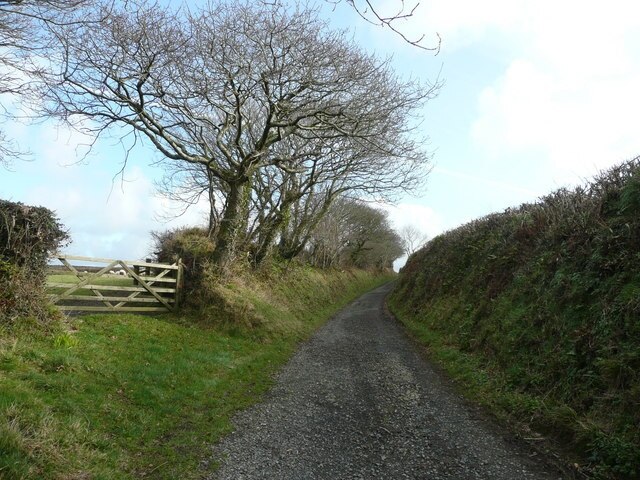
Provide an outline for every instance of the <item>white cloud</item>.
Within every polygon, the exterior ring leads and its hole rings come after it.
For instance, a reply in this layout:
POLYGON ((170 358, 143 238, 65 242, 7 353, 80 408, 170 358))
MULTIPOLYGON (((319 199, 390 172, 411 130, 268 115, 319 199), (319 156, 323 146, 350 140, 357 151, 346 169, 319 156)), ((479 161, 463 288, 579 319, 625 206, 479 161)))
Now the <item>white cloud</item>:
POLYGON ((415 203, 402 202, 395 205, 382 205, 383 209, 388 212, 390 221, 395 229, 398 230, 405 226, 411 225, 432 238, 443 231, 443 224, 442 220, 436 212, 431 208, 427 206, 415 203))
POLYGON ((381 206, 389 215, 389 219, 393 228, 397 231, 403 227, 411 225, 416 228, 421 232, 427 235, 430 239, 443 232, 444 228, 442 220, 438 214, 431 208, 425 205, 415 203, 404 202, 393 205, 386 204, 381 206))
MULTIPOLYGON (((456 89, 466 81, 469 91, 479 91, 476 104, 455 104, 456 111, 462 108, 477 115, 469 128, 469 138, 459 138, 460 144, 470 142, 476 161, 486 165, 487 177, 503 176, 501 172, 510 171, 514 182, 521 185, 530 178, 544 171, 544 178, 531 188, 548 190, 559 185, 576 183, 611 165, 640 154, 640 137, 637 133, 637 113, 640 109, 640 25, 640 3, 623 0, 613 0, 607 3, 576 0, 541 0, 537 2, 522 0, 438 0, 430 2, 404 2, 410 8, 419 3, 413 17, 396 25, 410 37, 437 32, 443 37, 440 58, 421 57, 421 62, 411 64, 415 71, 427 72, 425 65, 443 63, 445 76, 453 84, 444 86, 443 96, 451 87, 450 101, 455 102, 456 89), (520 172, 512 171, 518 160, 520 172)), ((402 40, 383 29, 371 27, 372 36, 379 40, 378 47, 385 51, 385 42, 401 54, 418 55, 415 49, 401 48, 402 40)), ((398 7, 399 0, 379 0, 372 3, 386 14, 398 7)), ((453 157, 446 165, 460 171, 453 157)))
MULTIPOLYGON (((113 189, 106 178, 101 181, 83 181, 84 175, 79 175, 75 178, 80 182, 71 182, 69 187, 59 188, 55 185, 41 186, 29 192, 27 202, 33 204, 39 204, 55 210, 61 221, 70 231, 73 242, 68 248, 66 252, 81 255, 103 257, 123 257, 132 259, 146 257, 151 251, 151 241, 150 232, 185 225, 197 225, 202 223, 202 208, 195 207, 182 217, 166 222, 158 221, 158 214, 165 212, 168 206, 165 200, 158 197, 150 180, 136 167, 132 167, 128 174, 137 178, 122 185, 115 185, 113 189)), ((68 172, 64 181, 69 181, 68 172)))
POLYGON ((73 241, 65 251, 69 253, 86 256, 105 257, 143 258, 151 252, 151 232, 184 225, 197 225, 203 223, 203 205, 197 206, 180 217, 165 222, 158 217, 169 212, 174 205, 157 195, 151 176, 156 172, 151 169, 145 170, 139 165, 144 162, 143 158, 133 158, 122 177, 116 176, 121 166, 122 153, 102 148, 86 162, 77 163, 77 149, 87 143, 87 138, 80 134, 46 124, 38 130, 31 128, 31 149, 36 160, 27 163, 21 162, 16 165, 16 172, 6 174, 9 199, 35 205, 42 205, 55 211, 63 224, 70 232, 73 241), (12 178, 16 180, 15 185, 11 185, 12 178))
MULTIPOLYGON (((640 138, 637 134, 637 113, 640 109, 640 38, 640 3, 620 0, 605 3, 576 0, 542 0, 535 3, 523 0, 446 0, 420 3, 413 17, 401 25, 410 36, 437 31, 443 37, 442 56, 461 50, 501 57, 508 66, 494 83, 485 87, 478 100, 479 116, 472 128, 472 141, 492 157, 507 156, 514 158, 523 150, 540 151, 554 180, 560 183, 591 175, 597 170, 640 153, 640 138)), ((399 3, 395 0, 380 2, 388 13, 399 3)), ((449 76, 456 74, 473 75, 473 72, 448 72, 449 76)))
MULTIPOLYGON (((93 181, 89 183, 84 174, 77 174, 70 179, 71 174, 65 170, 64 181, 59 184, 64 185, 61 189, 55 184, 42 185, 28 192, 26 202, 45 206, 55 211, 61 221, 70 231, 72 243, 67 249, 69 253, 90 256, 111 257, 114 253, 114 246, 130 233, 135 238, 142 235, 148 224, 147 220, 140 214, 141 207, 135 205, 142 199, 138 197, 144 189, 136 189, 134 184, 126 196, 121 195, 128 200, 122 202, 123 198, 109 199, 109 186, 93 181)), ((140 254, 139 248, 131 248, 130 253, 140 254)))
MULTIPOLYGON (((436 212, 431 208, 427 206, 415 203, 404 202, 393 205, 384 204, 379 206, 388 213, 393 228, 398 231, 405 226, 413 226, 426 235, 430 239, 442 232, 444 228, 442 220, 436 212)), ((393 266, 395 271, 398 271, 406 262, 408 256, 405 255, 395 260, 393 266)))
MULTIPOLYGON (((610 50, 610 45, 620 45, 630 30, 638 26, 640 7, 637 3, 625 0, 613 0, 606 4, 599 2, 585 2, 581 0, 541 0, 535 3, 527 0, 487 0, 480 2, 472 0, 449 0, 426 2, 405 2, 405 11, 418 4, 412 17, 396 25, 410 36, 438 32, 443 40, 443 52, 449 52, 493 39, 508 40, 503 47, 516 51, 529 45, 548 56, 546 60, 559 62, 565 65, 573 63, 582 65, 597 58, 599 64, 608 67, 607 62, 617 63, 617 58, 629 48, 610 50)), ((398 9, 399 0, 386 0, 372 3, 385 14, 390 14, 398 9)))
MULTIPOLYGON (((485 40, 499 31, 507 31, 516 32, 520 35, 528 30, 531 17, 528 12, 534 5, 524 0, 487 0, 480 2, 469 0, 455 0, 422 2, 416 1, 404 1, 405 13, 417 5, 411 17, 396 21, 394 26, 409 38, 416 39, 425 36, 424 44, 430 45, 428 41, 435 41, 436 33, 442 38, 442 53, 450 53, 485 40)), ((380 13, 387 16, 397 13, 400 2, 396 0, 386 0, 373 3, 380 13)), ((386 32, 384 35, 387 42, 395 37, 386 32)), ((401 45, 402 40, 396 37, 397 45, 401 45)), ((539 8, 537 2, 534 8, 539 8)))
POLYGON ((517 12, 531 16, 524 31, 516 34, 512 27, 526 23, 521 18, 512 25, 485 21, 479 16, 477 24, 504 31, 524 40, 506 70, 495 83, 485 88, 478 101, 479 115, 472 128, 472 140, 489 155, 517 158, 518 153, 528 150, 541 152, 543 164, 556 183, 573 183, 615 163, 640 153, 640 138, 637 134, 637 115, 640 105, 640 51, 629 47, 637 44, 640 21, 640 7, 631 2, 614 2, 605 6, 595 3, 559 2, 543 2, 530 12, 523 8, 517 12))

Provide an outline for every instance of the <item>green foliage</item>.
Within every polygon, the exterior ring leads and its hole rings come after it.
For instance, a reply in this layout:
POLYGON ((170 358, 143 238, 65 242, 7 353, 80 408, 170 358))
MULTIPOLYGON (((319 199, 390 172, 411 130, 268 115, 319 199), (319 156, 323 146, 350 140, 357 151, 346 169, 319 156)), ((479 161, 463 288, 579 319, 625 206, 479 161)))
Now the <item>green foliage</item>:
POLYGON ((185 265, 190 268, 195 269, 210 258, 215 246, 206 229, 198 227, 183 227, 163 232, 152 232, 155 244, 155 251, 158 261, 172 263, 181 259, 185 265))
POLYGON ((44 276, 34 272, 27 266, 18 266, 11 262, 0 260, 0 326, 15 326, 19 323, 27 323, 34 321, 41 326, 54 323, 61 315, 49 303, 45 290, 44 276))
POLYGON ((48 303, 44 290, 45 269, 50 255, 63 245, 68 239, 68 235, 52 212, 46 208, 26 206, 22 204, 0 200, 0 325, 14 324, 16 320, 31 317, 42 323, 52 320, 52 310, 48 308, 48 303))
POLYGON ((51 253, 57 250, 62 244, 68 240, 68 234, 51 211, 43 207, 36 207, 0 200, 0 260, 7 261, 18 266, 27 266, 31 269, 43 269, 51 253))
POLYGON ((618 436, 609 436, 600 431, 596 431, 589 449, 590 453, 589 460, 596 465, 595 474, 607 475, 611 472, 620 478, 627 478, 631 479, 640 477, 640 454, 638 450, 637 444, 627 442, 618 436))
POLYGON ((16 307, 16 300, 14 291, 15 287, 13 280, 19 276, 19 270, 17 266, 7 261, 0 260, 0 312, 5 312, 14 311, 16 307))
POLYGON ((79 341, 76 337, 67 332, 59 334, 55 336, 53 343, 54 346, 58 348, 64 348, 69 349, 78 345, 79 341))
POLYGON ((296 262, 280 262, 271 259, 258 270, 240 270, 220 276, 219 270, 212 265, 207 265, 202 274, 199 288, 192 292, 186 303, 185 310, 201 324, 233 334, 267 339, 291 334, 293 330, 301 332, 306 331, 304 315, 309 311, 322 311, 344 292, 348 291, 352 284, 358 285, 369 278, 391 279, 393 274, 372 272, 356 269, 337 270, 316 268, 296 262))
POLYGON ((532 413, 517 403, 504 402, 499 406, 574 447, 599 475, 634 479, 640 472, 640 321, 640 159, 634 159, 599 175, 590 184, 572 190, 560 189, 537 202, 488 216, 437 237, 409 259, 391 301, 403 320, 422 324, 454 349, 472 356, 499 381, 499 391, 503 398, 515 392, 538 400, 542 406, 532 413))
POLYGON ((155 245, 155 253, 158 261, 164 263, 173 263, 181 259, 185 267, 184 289, 189 293, 198 289, 202 279, 203 271, 210 262, 216 244, 206 229, 198 227, 182 227, 162 232, 151 232, 155 245))

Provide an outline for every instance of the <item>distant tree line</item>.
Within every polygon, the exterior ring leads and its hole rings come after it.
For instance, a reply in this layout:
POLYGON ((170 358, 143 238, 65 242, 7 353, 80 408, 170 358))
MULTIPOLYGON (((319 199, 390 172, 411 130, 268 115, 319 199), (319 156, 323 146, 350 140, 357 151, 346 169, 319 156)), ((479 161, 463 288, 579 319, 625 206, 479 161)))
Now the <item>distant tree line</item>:
MULTIPOLYGON (((341 198, 332 204, 329 210, 308 233, 308 238, 304 239, 304 247, 290 254, 288 259, 298 258, 320 268, 335 268, 354 267, 370 269, 391 269, 394 260, 403 254, 402 239, 391 226, 386 212, 359 200, 341 198)), ((185 227, 171 230, 153 233, 155 252, 159 259, 172 262, 180 258, 194 276, 198 277, 202 268, 208 264, 215 247, 215 239, 210 238, 208 229, 197 227, 185 227)), ((286 237, 282 237, 273 247, 277 251, 286 237)))

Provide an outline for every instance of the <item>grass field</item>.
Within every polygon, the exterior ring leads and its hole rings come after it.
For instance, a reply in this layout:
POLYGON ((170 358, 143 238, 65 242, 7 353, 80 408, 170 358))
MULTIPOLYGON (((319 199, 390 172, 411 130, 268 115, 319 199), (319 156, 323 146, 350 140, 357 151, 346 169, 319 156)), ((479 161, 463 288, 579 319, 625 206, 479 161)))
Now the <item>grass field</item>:
MULTIPOLYGON (((116 275, 108 274, 91 281, 91 284, 95 285, 116 286, 133 286, 134 284, 132 278, 116 275)), ((72 285, 73 284, 78 283, 78 279, 75 275, 69 274, 49 274, 47 277, 47 283, 66 284, 72 285)), ((47 287, 47 293, 57 294, 62 293, 67 289, 63 287, 47 287)), ((81 288, 72 293, 75 295, 94 295, 93 291, 83 288, 81 288)))
MULTIPOLYGON (((128 286, 133 285, 133 280, 132 278, 119 275, 107 274, 91 281, 92 284, 107 285, 128 286)), ((75 275, 69 274, 51 274, 47 276, 47 282, 58 283, 77 283, 78 279, 75 275)))
POLYGON ((287 360, 297 344, 347 302, 389 278, 360 272, 322 274, 312 271, 299 271, 286 281, 246 279, 223 286, 233 305, 261 323, 251 328, 234 328, 202 318, 169 316, 145 317, 130 315, 93 315, 70 319, 66 329, 52 334, 34 334, 34 329, 25 323, 20 330, 0 331, 0 479, 189 479, 202 477, 201 461, 207 458, 209 446, 230 429, 229 419, 233 412, 254 402, 271 385, 273 373, 287 360))
POLYGON ((285 341, 263 345, 238 338, 224 337, 179 323, 170 318, 144 318, 131 315, 103 316, 95 315, 76 320, 76 333, 4 344, 0 356, 0 409, 7 416, 7 423, 0 428, 0 451, 9 453, 0 460, 0 477, 9 478, 86 478, 138 478, 155 472, 155 478, 191 478, 180 472, 195 465, 204 445, 215 440, 227 427, 227 417, 233 409, 243 406, 268 383, 272 366, 283 360, 291 348, 285 341))

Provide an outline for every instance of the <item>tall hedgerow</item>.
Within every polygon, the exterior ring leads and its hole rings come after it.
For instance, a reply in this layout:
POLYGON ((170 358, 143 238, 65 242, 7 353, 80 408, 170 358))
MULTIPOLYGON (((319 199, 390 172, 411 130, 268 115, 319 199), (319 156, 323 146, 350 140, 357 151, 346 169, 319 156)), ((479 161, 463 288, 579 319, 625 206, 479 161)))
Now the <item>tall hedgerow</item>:
POLYGON ((481 360, 489 371, 499 372, 510 390, 533 399, 526 407, 523 417, 538 427, 574 446, 596 473, 624 478, 640 478, 640 161, 639 157, 602 173, 586 185, 571 189, 561 189, 533 203, 486 216, 437 237, 410 258, 402 273, 391 303, 400 315, 423 324, 440 333, 450 345, 481 360))
POLYGON ((69 238, 67 233, 53 212, 43 207, 28 206, 23 204, 0 200, 0 325, 13 324, 17 319, 30 317, 45 323, 51 315, 44 289, 47 262, 51 254, 65 244, 69 238))

